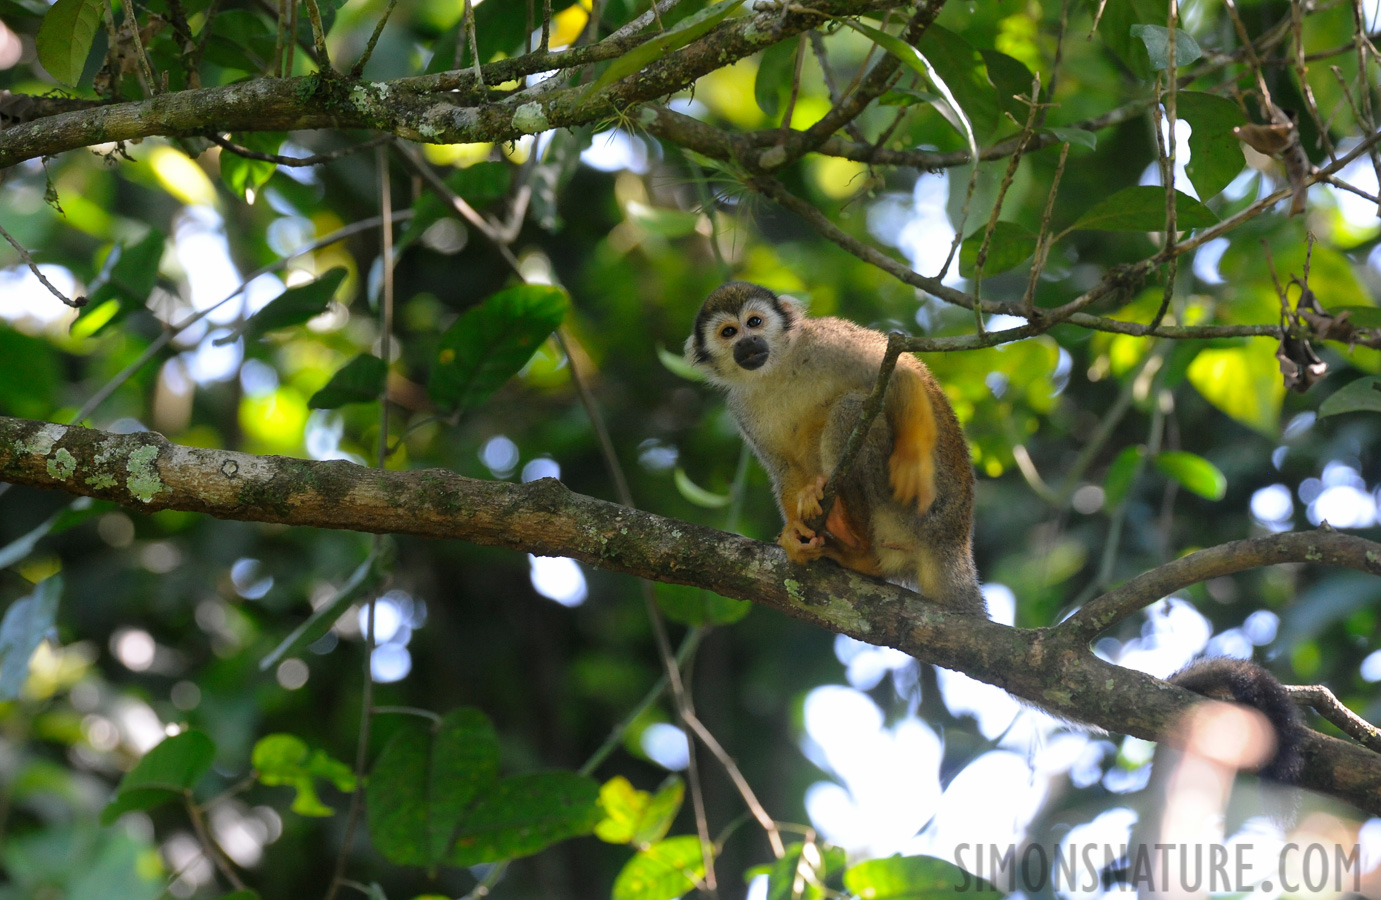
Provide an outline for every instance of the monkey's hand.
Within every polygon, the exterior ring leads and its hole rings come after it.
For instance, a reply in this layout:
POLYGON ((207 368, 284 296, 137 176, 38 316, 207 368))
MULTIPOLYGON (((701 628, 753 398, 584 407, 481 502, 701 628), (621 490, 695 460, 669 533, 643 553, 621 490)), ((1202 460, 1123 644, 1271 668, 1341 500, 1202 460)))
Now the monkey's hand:
POLYGON ((819 475, 812 481, 808 482, 800 488, 795 497, 795 503, 796 517, 803 522, 808 521, 817 516, 823 511, 820 502, 824 494, 824 487, 827 482, 827 476, 819 475))
POLYGON ((823 552, 825 544, 824 538, 812 530, 801 519, 792 519, 783 529, 778 540, 779 545, 783 547, 791 561, 798 564, 803 564, 819 558, 823 552))

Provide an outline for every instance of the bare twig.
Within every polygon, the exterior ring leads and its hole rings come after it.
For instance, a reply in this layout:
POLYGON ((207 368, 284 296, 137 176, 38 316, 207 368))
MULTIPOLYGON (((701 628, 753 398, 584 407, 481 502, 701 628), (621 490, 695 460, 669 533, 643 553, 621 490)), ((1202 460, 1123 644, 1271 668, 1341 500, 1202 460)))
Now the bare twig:
POLYGON ((320 72, 324 76, 330 76, 335 74, 329 57, 329 53, 325 41, 325 36, 323 22, 317 0, 304 0, 311 25, 317 64, 320 72))
POLYGON ((1326 685, 1284 685, 1285 689, 1297 703, 1309 706, 1347 735, 1374 752, 1381 753, 1381 730, 1346 707, 1326 685))
POLYGON ((207 139, 228 151, 244 158, 274 163, 288 167, 308 167, 321 165, 394 140, 393 135, 381 135, 335 151, 303 157, 293 157, 256 151, 239 145, 212 131, 206 135, 207 139))
POLYGON ((358 78, 362 75, 364 68, 372 54, 379 39, 396 5, 397 0, 389 0, 386 8, 379 20, 367 43, 365 50, 350 71, 350 78, 358 78))
POLYGON ((209 832, 202 812, 192 800, 190 793, 184 793, 184 806, 187 811, 195 832, 204 852, 212 861, 216 867, 235 890, 244 890, 246 886, 218 844, 209 832))
POLYGON ((50 280, 44 275, 29 253, 11 234, 0 225, 0 234, 15 250, 26 265, 44 287, 54 296, 66 305, 75 309, 80 309, 86 305, 87 300, 86 296, 80 296, 70 299, 54 286, 50 280))
POLYGON ((1070 145, 1067 141, 1062 146, 1059 160, 1051 183, 1042 217, 1041 224, 1028 281, 1028 285, 1022 301, 1023 315, 1029 320, 1035 312, 1035 295, 1040 276, 1046 264, 1053 241, 1051 234, 1051 223, 1055 201, 1064 171, 1070 145))

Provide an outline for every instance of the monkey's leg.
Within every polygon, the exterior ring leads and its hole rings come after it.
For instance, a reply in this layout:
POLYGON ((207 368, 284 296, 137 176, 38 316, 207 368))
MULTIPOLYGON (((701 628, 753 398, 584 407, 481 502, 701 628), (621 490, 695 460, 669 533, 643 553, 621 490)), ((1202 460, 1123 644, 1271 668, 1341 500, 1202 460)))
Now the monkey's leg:
POLYGON ((902 504, 914 504, 916 509, 923 513, 929 509, 935 498, 935 473, 933 457, 938 431, 931 402, 920 374, 900 363, 893 374, 888 393, 886 411, 894 436, 894 444, 889 462, 890 482, 895 499, 902 504))

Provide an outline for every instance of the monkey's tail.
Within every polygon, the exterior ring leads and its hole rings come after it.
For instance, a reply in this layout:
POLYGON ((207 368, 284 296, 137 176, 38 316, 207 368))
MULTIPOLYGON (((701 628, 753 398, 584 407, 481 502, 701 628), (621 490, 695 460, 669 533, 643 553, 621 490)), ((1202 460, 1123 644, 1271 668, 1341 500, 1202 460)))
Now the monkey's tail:
POLYGON ((1266 669, 1252 661, 1225 657, 1217 657, 1194 662, 1168 679, 1172 683, 1211 699, 1242 703, 1261 712, 1273 726, 1276 738, 1275 756, 1258 771, 1261 777, 1288 784, 1297 783, 1303 768, 1302 746, 1306 727, 1296 705, 1282 683, 1266 669))

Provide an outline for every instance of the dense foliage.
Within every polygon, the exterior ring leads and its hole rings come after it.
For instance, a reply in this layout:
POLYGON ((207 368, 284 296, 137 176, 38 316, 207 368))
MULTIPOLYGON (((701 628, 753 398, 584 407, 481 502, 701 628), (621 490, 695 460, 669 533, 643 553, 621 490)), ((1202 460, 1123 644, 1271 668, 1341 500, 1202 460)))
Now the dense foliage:
MULTIPOLYGON (((1364 3, 1242 0, 902 4, 881 0, 449 2, 178 0, 0 0, 0 229, 0 414, 121 433, 155 430, 177 444, 522 482, 556 476, 573 491, 770 541, 781 527, 766 482, 715 394, 690 379, 679 350, 705 294, 731 277, 797 295, 814 311, 930 338, 926 357, 965 424, 979 481, 975 551, 995 614, 1022 627, 1046 626, 1125 580, 1191 551, 1254 535, 1329 525, 1376 539, 1381 491, 1377 60, 1364 3)), ((1129 801, 1150 768, 1146 742, 1073 731, 961 676, 711 592, 473 544, 273 525, 274 496, 236 522, 170 509, 150 515, 90 497, 116 481, 87 473, 68 494, 15 485, 0 496, 0 897, 316 896, 322 894, 672 898, 697 889, 722 896, 926 896, 952 893, 954 849, 961 841, 1055 843, 1079 826, 1130 829, 1129 801)), ((1374 573, 1285 564, 1213 577, 1124 620, 1096 644, 1101 657, 1163 678, 1201 651, 1265 660, 1287 682, 1326 683, 1360 715, 1381 718, 1381 584, 1374 573)), ((148 456, 120 470, 132 497, 161 489, 148 456)), ((59 448, 46 465, 54 479, 73 473, 59 448)), ((37 446, 0 446, 0 464, 37 446)))

